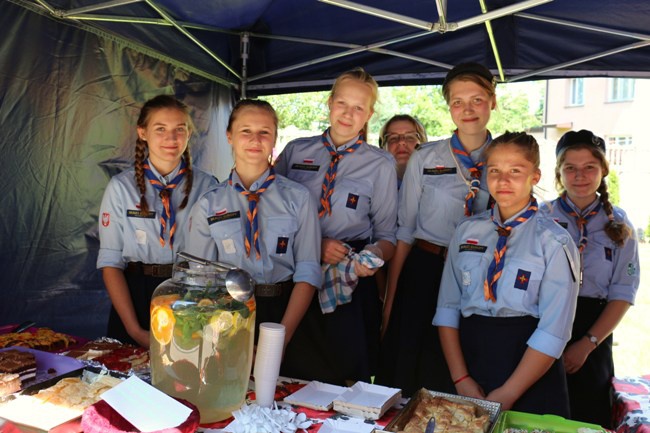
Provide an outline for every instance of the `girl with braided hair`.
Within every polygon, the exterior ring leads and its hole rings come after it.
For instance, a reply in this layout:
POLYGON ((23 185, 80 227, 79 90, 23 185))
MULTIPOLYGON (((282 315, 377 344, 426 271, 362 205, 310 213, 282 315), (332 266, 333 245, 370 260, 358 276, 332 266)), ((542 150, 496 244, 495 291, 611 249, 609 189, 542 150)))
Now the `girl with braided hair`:
POLYGON ((605 178, 609 172, 604 140, 586 129, 577 132, 571 131, 562 136, 556 147, 556 157, 555 180, 560 196, 549 204, 549 208, 559 224, 566 228, 579 247, 581 259, 581 275, 576 314, 571 339, 563 354, 569 390, 571 417, 576 420, 597 424, 611 429, 611 419, 613 391, 610 383, 614 373, 612 350, 612 333, 633 302, 639 285, 639 264, 637 240, 633 236, 632 226, 623 210, 611 204, 605 178))
POLYGON ((157 285, 170 277, 176 253, 183 250, 185 245, 184 227, 188 220, 189 210, 200 195, 217 184, 216 178, 192 167, 188 145, 193 129, 188 107, 173 96, 161 95, 148 100, 142 108, 137 123, 137 135, 134 167, 113 177, 105 190, 99 214, 99 226, 100 248, 96 267, 102 270, 104 282, 112 302, 106 335, 126 343, 149 347, 149 309, 151 296, 157 285))

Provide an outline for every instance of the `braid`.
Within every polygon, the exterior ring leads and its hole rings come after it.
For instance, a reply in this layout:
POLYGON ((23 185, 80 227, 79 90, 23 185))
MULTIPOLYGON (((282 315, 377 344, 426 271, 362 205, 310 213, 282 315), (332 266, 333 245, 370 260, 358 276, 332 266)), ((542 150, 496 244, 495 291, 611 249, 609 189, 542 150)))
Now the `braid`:
POLYGON ((189 148, 186 148, 183 155, 186 165, 186 174, 185 179, 186 181, 184 189, 185 196, 179 208, 180 209, 184 209, 187 205, 190 193, 192 189, 193 181, 193 174, 191 162, 191 158, 189 148))
POLYGON ((139 137, 136 142, 135 157, 135 161, 134 165, 135 171, 135 179, 141 195, 140 200, 140 212, 143 216, 147 214, 149 210, 147 201, 145 197, 146 187, 144 172, 144 167, 146 143, 142 140, 139 137))
POLYGON ((609 195, 607 185, 604 178, 603 178, 597 192, 600 194, 600 199, 603 205, 603 209, 609 218, 609 220, 605 225, 604 231, 612 241, 618 246, 623 246, 626 240, 632 236, 632 230, 628 225, 621 221, 615 221, 613 213, 613 207, 609 200, 609 195))

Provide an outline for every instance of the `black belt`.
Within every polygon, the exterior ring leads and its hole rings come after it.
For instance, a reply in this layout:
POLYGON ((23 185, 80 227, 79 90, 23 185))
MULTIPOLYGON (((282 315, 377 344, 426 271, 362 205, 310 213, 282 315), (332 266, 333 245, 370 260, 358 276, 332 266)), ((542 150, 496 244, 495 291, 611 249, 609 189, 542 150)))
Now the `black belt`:
POLYGON ((284 292, 292 289, 294 285, 293 280, 289 280, 273 284, 255 284, 255 296, 260 297, 276 297, 281 296, 284 292))
POLYGON ((147 276, 170 278, 172 275, 173 268, 173 264, 147 264, 140 262, 129 262, 124 270, 126 273, 139 274, 147 276))
POLYGON ((420 239, 415 239, 415 245, 419 248, 432 254, 440 256, 445 258, 447 253, 447 247, 442 246, 420 239))

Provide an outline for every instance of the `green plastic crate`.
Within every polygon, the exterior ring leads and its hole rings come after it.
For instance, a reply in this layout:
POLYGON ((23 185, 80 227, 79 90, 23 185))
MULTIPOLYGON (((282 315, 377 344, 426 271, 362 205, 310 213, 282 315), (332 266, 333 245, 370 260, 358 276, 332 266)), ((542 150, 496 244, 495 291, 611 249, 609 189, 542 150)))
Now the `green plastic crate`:
POLYGON ((603 428, 598 425, 569 420, 556 415, 539 415, 513 411, 502 411, 492 433, 501 433, 510 428, 526 429, 530 433, 535 429, 540 429, 548 432, 557 433, 578 433, 580 428, 587 428, 594 432, 606 432, 603 428))

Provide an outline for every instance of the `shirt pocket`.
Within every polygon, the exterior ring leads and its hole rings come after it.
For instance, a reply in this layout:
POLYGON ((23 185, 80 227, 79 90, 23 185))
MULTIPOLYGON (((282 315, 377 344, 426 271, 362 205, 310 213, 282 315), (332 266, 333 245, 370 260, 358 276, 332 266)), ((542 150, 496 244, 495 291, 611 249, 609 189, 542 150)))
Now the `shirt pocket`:
POLYGON ((545 269, 542 265, 519 259, 511 259, 504 270, 502 276, 497 283, 497 299, 501 300, 506 308, 511 310, 538 316, 539 290, 545 269))
POLYGON ((353 213, 357 215, 370 215, 370 206, 373 190, 372 184, 368 181, 363 179, 355 179, 343 178, 336 180, 332 201, 333 208, 345 210, 347 212, 353 213))
MULTIPOLYGON (((243 230, 240 218, 216 222, 209 226, 211 235, 217 246, 219 260, 231 263, 237 263, 237 260, 230 261, 229 258, 234 257, 239 257, 245 254, 244 240, 245 234, 243 230)), ((254 250, 254 245, 250 247, 254 250)))
POLYGON ((488 259, 485 252, 467 251, 463 251, 458 253, 456 266, 459 272, 457 276, 459 279, 459 283, 462 288, 464 293, 467 293, 467 298, 472 298, 474 294, 477 290, 483 291, 483 285, 485 278, 485 269, 487 269, 488 263, 488 259))
POLYGON ((286 216, 266 218, 266 223, 264 233, 262 234, 267 252, 271 257, 278 256, 293 258, 293 244, 296 233, 298 229, 298 221, 294 216, 286 216))

